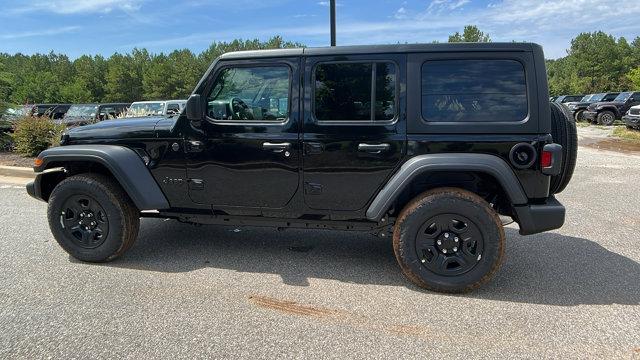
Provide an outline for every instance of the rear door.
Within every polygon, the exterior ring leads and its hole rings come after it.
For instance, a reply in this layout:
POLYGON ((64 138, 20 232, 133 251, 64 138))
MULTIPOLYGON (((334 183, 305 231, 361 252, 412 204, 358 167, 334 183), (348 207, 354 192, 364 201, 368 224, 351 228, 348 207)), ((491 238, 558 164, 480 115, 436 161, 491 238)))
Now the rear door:
POLYGON ((406 138, 404 106, 405 98, 402 84, 405 72, 405 55, 381 55, 332 56, 319 56, 309 57, 305 60, 304 83, 310 85, 305 87, 304 102, 305 118, 303 136, 304 197, 306 205, 313 209, 355 211, 364 209, 400 163, 405 151, 406 138))

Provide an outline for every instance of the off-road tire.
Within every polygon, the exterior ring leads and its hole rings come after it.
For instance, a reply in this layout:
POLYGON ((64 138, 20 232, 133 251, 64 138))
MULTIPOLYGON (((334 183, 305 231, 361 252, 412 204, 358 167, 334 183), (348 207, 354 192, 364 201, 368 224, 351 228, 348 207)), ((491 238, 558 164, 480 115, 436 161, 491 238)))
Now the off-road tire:
MULTIPOLYGON (((501 221, 497 214, 485 200, 472 192, 457 188, 436 188, 421 194, 404 207, 396 221, 393 234, 393 247, 396 258, 405 276, 413 283, 422 288, 434 291, 450 293, 461 293, 470 291, 478 288, 489 281, 498 270, 503 261, 505 248, 505 234, 501 221), (474 233, 481 233, 482 251, 478 257, 474 257, 475 262, 470 269, 463 273, 453 276, 442 275, 430 270, 424 262, 424 252, 420 253, 420 247, 417 239, 421 229, 432 219, 441 215, 466 218, 475 226, 474 233)), ((464 232, 458 236, 464 239, 464 232)), ((449 254, 445 256, 452 256, 457 254, 449 254)), ((438 256, 445 255, 438 252, 438 256)))
POLYGON ((556 194, 562 192, 566 187, 570 181, 574 171, 576 163, 578 146, 577 141, 577 131, 575 122, 568 109, 562 105, 554 103, 550 103, 551 117, 551 132, 554 142, 562 146, 562 168, 560 174, 551 177, 550 186, 550 194, 556 194))
POLYGON ((574 120, 574 122, 580 122, 584 120, 582 116, 585 110, 577 110, 573 116, 574 120))
MULTIPOLYGON (((87 173, 72 176, 59 183, 52 192, 48 202, 48 219, 51 232, 58 243, 65 251, 78 260, 90 262, 107 262, 115 259, 120 256, 132 246, 138 235, 140 220, 138 210, 121 186, 111 178, 100 174, 87 173), (98 241, 100 245, 90 248, 77 244, 81 241, 69 233, 71 228, 67 223, 73 222, 74 226, 81 215, 64 213, 66 206, 78 197, 83 197, 94 202, 105 213, 100 216, 106 216, 106 225, 104 225, 106 236, 98 241)), ((83 212, 83 207, 79 206, 75 212, 83 212)))
POLYGON ((615 121, 615 114, 611 111, 603 111, 597 114, 597 123, 601 125, 608 126, 612 126, 615 121))

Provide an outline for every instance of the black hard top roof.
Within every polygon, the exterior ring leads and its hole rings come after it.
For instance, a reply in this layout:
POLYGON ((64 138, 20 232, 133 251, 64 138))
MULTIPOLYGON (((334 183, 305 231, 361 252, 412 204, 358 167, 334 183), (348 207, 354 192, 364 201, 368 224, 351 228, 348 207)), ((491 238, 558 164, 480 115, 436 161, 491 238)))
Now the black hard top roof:
POLYGON ((310 56, 339 55, 375 54, 384 53, 408 53, 431 52, 472 52, 476 51, 513 52, 525 52, 532 51, 536 48, 541 49, 539 45, 532 43, 436 43, 434 44, 412 44, 378 45, 340 46, 333 47, 301 48, 258 50, 231 52, 221 55, 218 59, 239 59, 269 57, 289 57, 306 55, 310 56))

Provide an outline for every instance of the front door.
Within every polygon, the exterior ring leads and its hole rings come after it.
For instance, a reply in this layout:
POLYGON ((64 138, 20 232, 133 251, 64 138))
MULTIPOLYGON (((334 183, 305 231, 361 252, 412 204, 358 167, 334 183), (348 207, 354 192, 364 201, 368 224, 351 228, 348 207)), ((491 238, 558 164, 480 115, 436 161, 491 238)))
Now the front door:
POLYGON ((202 95, 207 99, 207 113, 197 132, 186 139, 186 148, 188 159, 189 195, 195 203, 211 205, 215 208, 236 207, 279 209, 287 205, 297 190, 299 181, 299 164, 300 156, 298 116, 299 108, 298 102, 299 84, 293 79, 298 79, 299 59, 286 59, 222 62, 218 64, 211 83, 202 95))
POLYGON ((406 136, 403 106, 405 96, 402 84, 404 71, 404 55, 359 55, 355 56, 323 56, 307 58, 305 64, 305 84, 310 84, 305 89, 305 117, 303 141, 304 153, 303 159, 305 202, 312 209, 354 211, 363 210, 399 165, 406 150, 406 136))

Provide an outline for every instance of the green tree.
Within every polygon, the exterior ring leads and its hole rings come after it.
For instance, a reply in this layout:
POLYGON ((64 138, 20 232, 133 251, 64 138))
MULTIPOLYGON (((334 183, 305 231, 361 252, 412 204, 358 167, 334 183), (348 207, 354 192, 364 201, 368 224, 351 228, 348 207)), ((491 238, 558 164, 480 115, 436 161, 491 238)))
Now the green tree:
POLYGON ((633 87, 632 89, 636 90, 640 89, 640 67, 637 67, 637 68, 630 70, 628 74, 626 76, 629 81, 633 87))
POLYGON ((138 72, 131 56, 117 53, 108 58, 105 80, 105 95, 102 101, 111 102, 130 102, 137 101, 142 99, 142 77, 138 72))
POLYGON ((6 71, 3 58, 0 58, 0 113, 4 112, 9 105, 9 99, 12 89, 13 81, 12 74, 6 71))
POLYGON ((474 25, 466 25, 463 30, 463 33, 461 34, 458 32, 448 37, 448 43, 471 42, 491 42, 490 36, 486 33, 480 31, 478 27, 474 25))
POLYGON ((631 61, 624 56, 630 56, 631 49, 623 37, 618 41, 612 36, 600 31, 592 33, 582 33, 572 40, 568 55, 576 77, 572 80, 574 88, 586 93, 609 91, 620 91, 625 90, 624 77, 628 72, 631 61))

